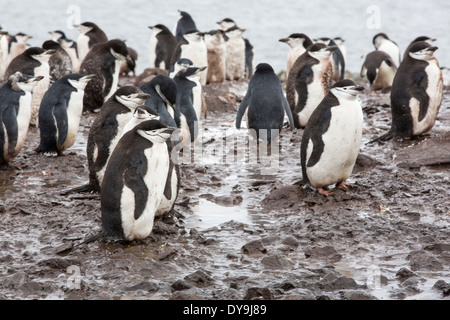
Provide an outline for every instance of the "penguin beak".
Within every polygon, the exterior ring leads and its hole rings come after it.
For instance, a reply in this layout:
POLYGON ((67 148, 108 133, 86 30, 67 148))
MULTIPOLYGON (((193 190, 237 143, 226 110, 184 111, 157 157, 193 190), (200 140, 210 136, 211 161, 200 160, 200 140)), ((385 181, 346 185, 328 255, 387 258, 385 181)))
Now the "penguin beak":
POLYGON ((280 41, 278 42, 282 42, 287 43, 289 41, 288 38, 283 38, 278 40, 280 41))
POLYGON ((150 94, 142 93, 138 93, 140 94, 136 97, 139 99, 146 100, 150 98, 151 97, 150 94))
POLYGON ((338 49, 338 47, 336 46, 330 46, 329 48, 328 46, 326 50, 331 52, 331 53, 338 49))
POLYGON ((95 75, 91 74, 89 75, 83 76, 80 80, 86 83, 87 83, 95 77, 95 75))
POLYGON ((41 76, 37 76, 39 77, 35 77, 32 81, 36 82, 41 80, 45 77, 41 76))
POLYGON ((50 50, 45 50, 47 51, 43 54, 50 55, 51 55, 55 53, 57 51, 53 49, 48 49, 50 50))
POLYGON ((432 51, 433 52, 437 50, 439 48, 435 46, 431 46, 427 48, 427 51, 432 51))
POLYGON ((354 90, 355 90, 360 92, 365 90, 364 86, 355 86, 351 89, 354 90))
POLYGON ((128 55, 127 54, 126 59, 127 64, 134 65, 134 62, 130 55, 128 55))

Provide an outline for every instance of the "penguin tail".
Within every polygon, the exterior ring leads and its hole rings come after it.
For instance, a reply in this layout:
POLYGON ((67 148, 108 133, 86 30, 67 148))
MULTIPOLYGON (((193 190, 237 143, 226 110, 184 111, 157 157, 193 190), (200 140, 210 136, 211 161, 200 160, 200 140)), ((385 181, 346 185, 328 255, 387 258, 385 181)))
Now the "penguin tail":
POLYGON ((80 243, 75 246, 77 247, 86 244, 87 244, 98 241, 98 240, 102 240, 104 237, 102 233, 103 232, 99 232, 98 234, 91 236, 86 239, 80 243))
POLYGON ((371 144, 378 141, 387 141, 393 139, 394 135, 392 131, 393 130, 391 130, 386 133, 374 139, 373 139, 366 143, 367 144, 371 144))
POLYGON ((303 186, 309 183, 308 182, 308 181, 304 179, 300 180, 296 182, 293 183, 293 185, 297 185, 302 187, 303 186))
POLYGON ((66 190, 61 192, 60 195, 66 195, 74 193, 89 193, 97 191, 92 187, 90 183, 89 183, 87 184, 70 189, 66 190))

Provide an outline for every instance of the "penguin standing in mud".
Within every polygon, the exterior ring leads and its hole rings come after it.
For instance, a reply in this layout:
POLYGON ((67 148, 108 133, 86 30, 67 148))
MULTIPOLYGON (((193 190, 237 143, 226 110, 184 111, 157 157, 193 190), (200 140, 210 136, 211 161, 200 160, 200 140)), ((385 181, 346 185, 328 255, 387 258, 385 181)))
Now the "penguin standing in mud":
POLYGON ((398 68, 400 64, 401 58, 400 50, 398 45, 393 41, 384 33, 377 33, 373 38, 373 44, 376 50, 378 50, 386 52, 391 58, 394 62, 396 67, 398 68))
POLYGON ((389 139, 394 137, 402 139, 417 136, 427 132, 434 126, 440 107, 442 101, 443 91, 443 78, 439 63, 434 54, 437 48, 424 41, 415 42, 409 49, 408 54, 399 66, 392 85, 391 96, 391 106, 392 122, 390 131, 384 135, 372 141, 389 139))
POLYGON ((165 70, 170 70, 172 66, 171 61, 172 57, 178 42, 174 35, 172 33, 166 26, 161 24, 158 24, 154 26, 149 26, 153 33, 150 39, 149 46, 149 68, 159 68, 165 70))
POLYGON ((78 25, 73 25, 80 33, 77 40, 77 46, 78 58, 81 64, 91 48, 96 44, 108 41, 108 38, 103 30, 99 26, 92 22, 85 22, 78 25))
POLYGON ((92 79, 91 75, 70 74, 60 79, 53 84, 46 93, 42 100, 39 112, 39 121, 40 143, 35 151, 41 153, 62 155, 65 150, 72 146, 75 142, 83 109, 83 104, 84 90, 87 84, 92 79))
MULTIPOLYGON (((182 40, 178 44, 174 52, 171 63, 172 67, 180 58, 185 58, 191 60, 194 65, 199 67, 208 66, 208 53, 203 34, 197 30, 191 30, 184 33, 182 40)), ((201 84, 204 85, 206 84, 207 72, 200 72, 199 75, 201 84)))
POLYGON ((363 115, 361 106, 357 96, 365 87, 356 85, 352 80, 341 80, 334 84, 326 96, 314 111, 305 127, 301 143, 301 160, 303 179, 302 183, 309 184, 317 189, 319 193, 328 196, 333 192, 324 188, 334 184, 341 189, 349 190, 345 182, 351 174, 359 153, 362 136, 363 115))
POLYGON ((287 37, 279 39, 279 41, 287 44, 290 48, 287 58, 286 72, 286 76, 288 76, 291 69, 295 62, 306 50, 309 46, 313 44, 312 40, 306 35, 302 33, 294 33, 287 37))
POLYGON ((266 63, 261 63, 257 65, 255 73, 249 83, 247 92, 239 107, 236 119, 236 128, 240 129, 242 118, 248 107, 247 118, 247 125, 253 134, 254 138, 261 139, 269 144, 273 139, 278 136, 279 132, 282 128, 285 114, 287 115, 291 129, 294 129, 293 117, 287 101, 283 93, 282 87, 279 79, 270 65, 266 63))
POLYGON ((22 74, 21 72, 16 72, 8 78, 8 80, 0 89, 0 166, 8 166, 11 161, 18 155, 24 143, 28 133, 31 115, 31 95, 36 83, 42 80, 42 76, 34 77, 22 74))
POLYGON ((397 71, 397 68, 389 55, 383 51, 376 50, 366 55, 365 60, 362 66, 360 74, 363 79, 364 75, 369 81, 370 87, 372 92, 389 88, 392 86, 393 80, 397 71))
POLYGON ((106 170, 101 190, 101 214, 102 224, 101 237, 105 239, 124 240, 130 241, 137 240, 142 240, 149 236, 153 228, 154 221, 164 196, 164 191, 170 167, 170 151, 166 142, 175 129, 167 126, 163 122, 156 120, 150 120, 142 123, 124 135, 120 140, 112 154, 106 170))
POLYGON ((53 50, 47 50, 37 47, 31 47, 11 61, 5 73, 5 79, 7 79, 13 74, 18 71, 24 74, 36 77, 41 76, 42 78, 36 85, 33 90, 31 105, 31 116, 30 125, 37 125, 37 121, 39 109, 42 98, 49 87, 50 83, 50 72, 49 59, 55 51, 53 50))
POLYGON ((175 35, 177 42, 181 41, 185 33, 192 30, 197 30, 197 28, 195 22, 189 13, 182 11, 179 10, 179 18, 176 25, 175 31, 175 35))
POLYGON ((117 89, 118 85, 120 69, 122 62, 131 60, 127 47, 124 41, 118 39, 114 39, 109 41, 94 45, 81 64, 80 69, 80 74, 93 74, 94 78, 89 82, 85 90, 84 103, 84 111, 93 111, 101 107, 114 93, 117 89))
POLYGON ((133 86, 124 86, 117 90, 113 96, 105 103, 92 124, 88 137, 87 146, 87 152, 89 175, 89 187, 91 191, 99 191, 108 160, 121 136, 124 128, 131 119, 136 108, 144 104, 150 96, 138 88, 133 86))
POLYGON ((314 110, 328 92, 332 83, 333 73, 330 57, 337 46, 329 47, 322 43, 316 43, 309 47, 305 53, 297 59, 290 72, 287 80, 286 91, 286 96, 293 115, 296 128, 304 128, 314 110))
POLYGON ((213 30, 204 34, 204 39, 207 50, 208 67, 207 72, 207 76, 206 83, 216 83, 225 81, 226 77, 226 42, 223 31, 217 30, 213 30))
POLYGON ((334 40, 331 39, 326 37, 322 37, 322 38, 315 39, 316 43, 323 43, 328 46, 336 46, 337 48, 333 53, 331 61, 333 69, 333 77, 334 81, 336 81, 343 80, 345 75, 345 62, 344 57, 339 47, 334 40))
POLYGON ((196 113, 200 114, 202 107, 201 88, 195 78, 198 77, 198 73, 203 71, 205 67, 201 68, 195 67, 190 67, 185 70, 181 70, 175 75, 174 80, 177 85, 177 94, 176 101, 175 120, 179 119, 179 127, 181 131, 180 135, 180 140, 189 143, 186 141, 194 142, 198 134, 198 124, 199 118, 196 113))
POLYGON ((53 83, 58 80, 67 75, 73 73, 72 65, 72 61, 68 53, 61 47, 59 43, 52 40, 48 40, 43 43, 42 48, 46 50, 54 50, 54 52, 49 59, 49 66, 50 82, 53 83))

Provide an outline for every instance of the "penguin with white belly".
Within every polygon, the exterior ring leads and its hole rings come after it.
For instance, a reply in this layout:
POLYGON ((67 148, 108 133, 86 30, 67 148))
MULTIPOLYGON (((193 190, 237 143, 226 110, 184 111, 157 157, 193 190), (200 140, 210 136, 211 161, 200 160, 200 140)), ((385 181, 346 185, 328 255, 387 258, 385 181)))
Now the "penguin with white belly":
POLYGON ((437 39, 426 36, 419 36, 412 41, 407 48, 404 53, 403 59, 405 59, 408 55, 409 50, 413 44, 420 41, 424 41, 432 45, 436 40, 437 39))
POLYGON ((339 47, 334 40, 326 37, 322 37, 322 38, 315 39, 316 43, 323 43, 327 45, 328 46, 337 46, 337 48, 333 53, 331 61, 333 68, 333 77, 334 81, 344 80, 345 70, 345 60, 343 55, 339 47))
POLYGON ((231 81, 236 80, 240 80, 244 79, 245 75, 246 59, 246 46, 245 41, 243 37, 245 30, 235 26, 224 32, 227 38, 226 45, 226 49, 227 53, 226 58, 226 79, 231 81))
POLYGON ((32 37, 23 33, 17 33, 16 35, 12 36, 9 42, 8 55, 8 59, 9 63, 16 57, 21 54, 27 49, 30 47, 27 45, 27 41, 32 38, 32 37))
POLYGON ((393 80, 397 71, 397 67, 389 55, 383 51, 376 50, 366 55, 365 60, 361 69, 360 74, 361 78, 366 77, 369 81, 370 87, 372 92, 389 88, 392 86, 393 80))
POLYGON ((223 31, 219 30, 213 30, 204 34, 204 39, 207 50, 208 66, 206 83, 216 83, 225 81, 226 77, 226 42, 223 31))
POLYGON ((143 240, 149 236, 153 229, 154 220, 158 213, 164 198, 164 193, 171 162, 170 151, 166 142, 170 137, 175 129, 167 126, 163 122, 156 120, 150 120, 142 123, 124 135, 120 140, 113 153, 106 169, 101 191, 101 214, 102 224, 101 237, 105 239, 133 241, 134 240, 143 240))
POLYGON ((93 76, 89 75, 70 74, 60 79, 53 84, 46 93, 42 100, 39 112, 39 120, 40 142, 39 146, 34 150, 40 153, 62 155, 65 150, 72 146, 75 142, 83 109, 83 105, 84 89, 93 76))
POLYGON ((101 107, 114 93, 117 89, 119 80, 120 67, 124 61, 131 60, 127 47, 124 41, 118 39, 115 39, 94 45, 81 64, 80 69, 80 74, 93 74, 94 78, 89 82, 85 90, 84 103, 84 110, 93 112, 101 107))
POLYGON ((293 33, 287 37, 279 39, 279 41, 287 44, 290 48, 287 58, 286 70, 287 76, 288 76, 291 69, 297 59, 305 52, 306 52, 307 48, 313 44, 312 40, 308 36, 303 33, 293 33))
POLYGON ((158 68, 166 70, 170 70, 172 66, 171 61, 172 57, 178 42, 174 35, 172 33, 166 26, 161 24, 154 25, 149 27, 153 32, 149 42, 149 68, 158 68))
POLYGON ((352 80, 341 80, 334 84, 326 96, 314 111, 305 127, 301 143, 301 162, 303 179, 302 183, 311 185, 316 188, 318 192, 326 196, 331 195, 332 191, 324 188, 335 184, 344 191, 349 189, 345 182, 351 174, 359 153, 362 136, 363 115, 361 106, 357 96, 365 87, 356 85, 352 80))
POLYGON ((338 46, 329 47, 322 43, 317 43, 310 46, 305 53, 300 56, 292 67, 287 80, 286 89, 286 96, 293 115, 296 128, 304 128, 314 110, 328 92, 332 83, 333 75, 332 65, 330 60, 333 52, 338 46))
POLYGON ((77 46, 78 58, 81 64, 92 47, 96 44, 108 41, 108 38, 103 30, 99 26, 92 22, 84 22, 79 25, 73 25, 80 33, 77 40, 77 46))
POLYGON ((133 86, 124 86, 117 90, 113 96, 106 102, 94 120, 88 136, 87 147, 87 152, 89 175, 89 187, 91 191, 99 191, 108 160, 120 138, 122 135, 123 129, 130 120, 136 108, 143 105, 150 96, 138 88, 133 86))
POLYGON ((406 57, 399 66, 392 85, 391 96, 391 106, 392 122, 390 131, 380 137, 371 141, 390 139, 392 138, 407 139, 421 135, 431 130, 434 125, 441 105, 443 94, 443 81, 442 72, 434 53, 438 48, 424 41, 420 41, 413 44, 410 48, 406 57))
POLYGON ((7 79, 13 74, 18 71, 24 74, 36 77, 42 76, 41 81, 37 82, 32 94, 31 109, 31 116, 30 125, 37 125, 37 121, 41 100, 50 85, 50 72, 49 59, 55 52, 55 50, 47 50, 37 47, 31 47, 12 60, 7 69, 5 75, 5 79, 7 79))
POLYGON ((28 133, 31 115, 31 99, 32 92, 38 81, 42 80, 42 76, 34 77, 22 74, 21 72, 16 72, 8 78, 8 80, 0 89, 0 166, 8 166, 11 161, 17 156, 22 148, 28 133))

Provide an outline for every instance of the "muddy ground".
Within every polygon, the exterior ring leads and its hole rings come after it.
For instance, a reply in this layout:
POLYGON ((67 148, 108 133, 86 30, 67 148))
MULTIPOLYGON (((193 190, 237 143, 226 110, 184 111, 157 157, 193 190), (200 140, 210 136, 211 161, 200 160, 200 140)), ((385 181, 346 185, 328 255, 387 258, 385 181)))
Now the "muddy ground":
POLYGON ((142 243, 94 243, 75 246, 100 229, 100 199, 98 194, 77 193, 64 195, 63 191, 87 183, 88 175, 85 148, 89 129, 95 115, 84 115, 76 144, 60 157, 51 157, 35 154, 39 136, 36 128, 31 128, 26 144, 10 169, 0 172, 0 263, 1 267, 0 298, 5 299, 231 299, 299 299, 450 299, 450 89, 446 88, 436 127, 426 135, 414 140, 365 144, 390 128, 389 94, 363 94, 361 98, 365 117, 363 140, 360 157, 349 182, 352 186, 348 192, 336 190, 332 197, 324 197, 312 189, 292 185, 302 178, 299 152, 302 130, 282 130, 279 158, 269 158, 268 163, 251 159, 229 160, 241 150, 223 146, 224 136, 235 136, 242 145, 246 145, 248 130, 233 130, 236 109, 246 90, 246 82, 205 86, 208 117, 203 120, 202 156, 181 164, 181 189, 173 212, 157 222, 152 235, 142 243))

